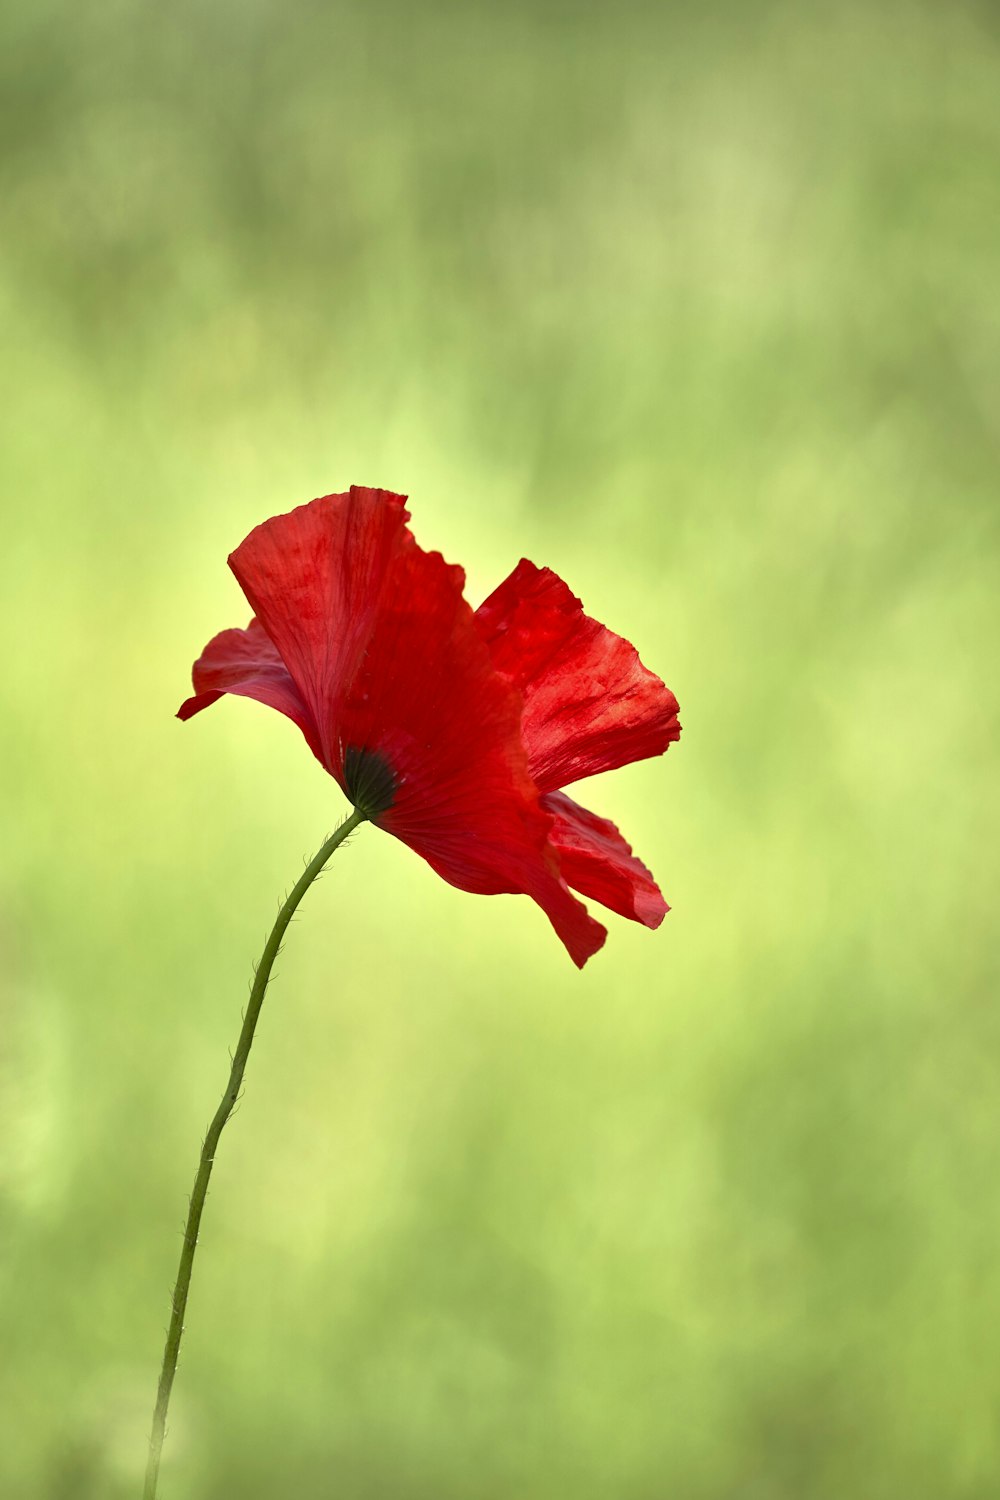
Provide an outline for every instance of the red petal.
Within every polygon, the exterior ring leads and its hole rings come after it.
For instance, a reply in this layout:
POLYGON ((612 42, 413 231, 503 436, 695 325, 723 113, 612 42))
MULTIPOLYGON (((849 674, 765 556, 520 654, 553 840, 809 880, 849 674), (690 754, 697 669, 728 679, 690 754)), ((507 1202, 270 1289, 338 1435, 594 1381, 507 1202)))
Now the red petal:
POLYGON ((585 809, 562 792, 545 794, 541 804, 555 819, 550 838, 558 852, 563 877, 570 886, 619 914, 653 928, 658 927, 669 908, 649 870, 636 858, 614 824, 585 809))
POLYGON ((584 613, 580 602, 554 572, 523 559, 515 570, 479 608, 476 618, 497 669, 505 673, 524 695, 523 735, 533 778, 543 793, 662 752, 680 735, 677 700, 660 679, 642 665, 633 646, 584 613))
POLYGON ((210 641, 194 665, 192 676, 195 694, 183 703, 176 717, 187 720, 228 693, 252 698, 283 713, 299 726, 315 754, 319 755, 319 741, 314 720, 274 645, 255 618, 246 630, 232 629, 221 632, 210 641))
POLYGON ((347 495, 329 496, 259 526, 232 555, 230 565, 314 715, 325 764, 343 786, 359 774, 366 787, 388 788, 391 806, 370 813, 373 821, 411 846, 454 886, 482 893, 521 892, 541 905, 578 966, 602 945, 606 933, 567 888, 548 838, 552 820, 542 809, 521 740, 521 697, 507 679, 495 671, 462 590, 465 576, 435 553, 423 553, 406 530, 402 496, 355 488, 347 495))
POLYGON ((542 907, 576 963, 581 966, 602 944, 607 933, 568 890, 548 841, 550 820, 541 809, 520 738, 521 697, 493 669, 462 593, 463 574, 436 554, 424 553, 407 535, 387 573, 382 608, 356 676, 342 701, 339 728, 341 755, 351 745, 376 753, 391 767, 396 782, 393 805, 373 820, 421 854, 443 878, 461 889, 481 893, 524 892, 542 907))
POLYGON ((230 567, 312 712, 319 731, 324 763, 333 771, 335 730, 342 692, 357 671, 380 610, 389 564, 406 532, 405 497, 388 491, 354 487, 348 493, 328 495, 268 521, 254 529, 229 558, 230 567))

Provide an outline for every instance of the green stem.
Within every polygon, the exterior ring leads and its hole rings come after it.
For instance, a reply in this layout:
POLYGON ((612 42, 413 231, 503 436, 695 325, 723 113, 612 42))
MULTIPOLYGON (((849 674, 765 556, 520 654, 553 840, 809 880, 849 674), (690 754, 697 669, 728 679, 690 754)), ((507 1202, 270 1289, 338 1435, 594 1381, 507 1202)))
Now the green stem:
POLYGON ((334 851, 366 819, 363 813, 355 809, 314 856, 282 906, 257 969, 225 1092, 205 1135, 190 1203, 175 1287, 152 1426, 143 1500, 155 1500, 167 1413, 176 1367, 200 1224, 218 1142, 238 1096, 272 967, 287 928, 303 896, 334 851))

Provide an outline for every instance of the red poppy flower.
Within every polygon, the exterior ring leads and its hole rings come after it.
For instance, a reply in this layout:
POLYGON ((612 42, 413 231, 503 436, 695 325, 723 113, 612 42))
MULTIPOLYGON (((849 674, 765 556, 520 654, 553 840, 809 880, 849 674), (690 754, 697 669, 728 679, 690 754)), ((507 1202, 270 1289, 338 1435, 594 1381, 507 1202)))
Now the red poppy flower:
POLYGON ((315 756, 367 819, 411 846, 450 884, 475 893, 525 893, 540 905, 578 966, 602 946, 607 933, 569 887, 623 915, 655 928, 667 909, 657 885, 612 824, 581 807, 559 789, 566 784, 664 751, 680 734, 675 697, 641 662, 633 647, 584 614, 579 602, 557 576, 524 560, 475 614, 463 597, 464 571, 419 548, 406 525, 405 496, 354 486, 349 493, 326 496, 256 527, 228 560, 256 616, 246 630, 227 629, 210 641, 193 669, 194 694, 178 712, 185 721, 227 692, 249 697, 279 710, 299 726, 315 756))

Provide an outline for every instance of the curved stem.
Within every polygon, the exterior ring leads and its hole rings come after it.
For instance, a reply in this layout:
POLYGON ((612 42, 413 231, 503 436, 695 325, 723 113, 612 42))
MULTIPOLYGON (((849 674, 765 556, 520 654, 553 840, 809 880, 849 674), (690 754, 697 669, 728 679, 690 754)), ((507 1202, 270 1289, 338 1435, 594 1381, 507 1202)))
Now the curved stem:
POLYGON ((143 1500, 155 1500, 167 1413, 176 1367, 200 1224, 218 1141, 238 1096, 272 967, 287 927, 304 894, 332 854, 366 817, 355 809, 314 856, 282 906, 257 969, 225 1091, 204 1139, 187 1217, 153 1419, 143 1500))

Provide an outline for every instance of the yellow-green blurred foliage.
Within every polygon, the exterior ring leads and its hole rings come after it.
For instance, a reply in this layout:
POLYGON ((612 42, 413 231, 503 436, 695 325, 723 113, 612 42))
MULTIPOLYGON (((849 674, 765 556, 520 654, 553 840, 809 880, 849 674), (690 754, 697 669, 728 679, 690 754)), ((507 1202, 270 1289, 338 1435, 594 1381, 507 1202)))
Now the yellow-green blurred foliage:
POLYGON ((1000 1039, 994 936, 997 877, 1000 20, 993 3, 463 4, 13 0, 2 21, 2 845, 0 910, 0 1494, 13 1500, 121 1500, 137 1494, 184 1207, 201 1134, 221 1090, 248 979, 278 901, 345 807, 290 723, 250 702, 228 700, 188 727, 172 719, 205 639, 248 615, 224 557, 265 516, 354 481, 408 491, 419 541, 466 565, 477 600, 524 554, 554 567, 679 693, 685 735, 667 756, 585 787, 586 801, 619 821, 675 906, 658 934, 612 919, 608 945, 581 976, 529 901, 461 895, 390 838, 364 829, 307 899, 267 1001, 240 1113, 224 1137, 204 1229, 167 1448, 163 1500, 985 1500, 1000 1493, 1000 1039))

